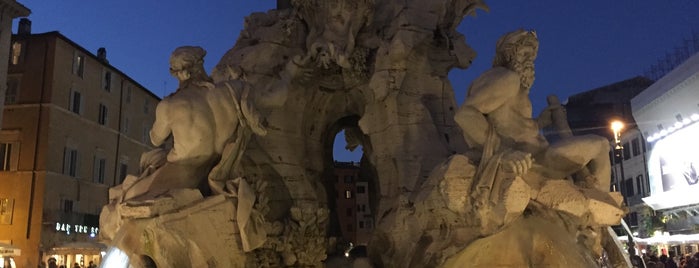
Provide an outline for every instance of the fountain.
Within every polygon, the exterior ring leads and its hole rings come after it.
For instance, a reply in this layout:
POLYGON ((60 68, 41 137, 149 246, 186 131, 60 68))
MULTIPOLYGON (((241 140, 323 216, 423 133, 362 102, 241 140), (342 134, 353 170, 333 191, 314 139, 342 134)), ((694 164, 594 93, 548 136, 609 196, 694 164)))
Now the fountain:
POLYGON ((600 136, 569 136, 564 111, 554 95, 549 98, 549 107, 533 119, 528 93, 534 78, 534 60, 538 51, 538 38, 533 31, 516 30, 506 34, 497 42, 494 66, 471 83, 465 103, 458 108, 447 73, 453 68, 468 68, 476 54, 456 28, 464 17, 486 6, 481 0, 395 1, 369 0, 292 0, 290 8, 250 14, 236 44, 224 55, 210 75, 202 67, 205 50, 198 47, 180 47, 171 56, 171 72, 180 82, 178 90, 159 103, 151 136, 154 145, 164 145, 141 156, 141 174, 127 176, 123 184, 110 189, 110 203, 104 207, 100 219, 100 238, 114 248, 114 258, 138 267, 322 267, 332 245, 327 228, 329 222, 328 193, 324 180, 332 170, 332 143, 339 128, 351 133, 349 143, 362 145, 364 153, 362 168, 373 177, 375 231, 367 247, 370 262, 376 267, 532 267, 595 267, 606 250, 614 267, 628 266, 607 227, 618 223, 625 212, 620 194, 609 191, 609 142, 600 136), (541 126, 553 125, 561 134, 560 141, 551 144, 538 133, 541 126))

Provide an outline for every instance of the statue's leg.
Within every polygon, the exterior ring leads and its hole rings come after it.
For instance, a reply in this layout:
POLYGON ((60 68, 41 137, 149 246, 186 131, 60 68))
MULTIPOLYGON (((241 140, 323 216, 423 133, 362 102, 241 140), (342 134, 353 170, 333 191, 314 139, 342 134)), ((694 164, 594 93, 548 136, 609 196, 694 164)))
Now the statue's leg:
POLYGON ((611 165, 608 157, 609 151, 609 143, 605 138, 595 135, 585 135, 581 136, 576 136, 551 145, 545 154, 543 165, 555 169, 571 175, 578 173, 583 181, 578 181, 578 183, 584 183, 596 188, 604 192, 609 191, 611 169, 611 165))

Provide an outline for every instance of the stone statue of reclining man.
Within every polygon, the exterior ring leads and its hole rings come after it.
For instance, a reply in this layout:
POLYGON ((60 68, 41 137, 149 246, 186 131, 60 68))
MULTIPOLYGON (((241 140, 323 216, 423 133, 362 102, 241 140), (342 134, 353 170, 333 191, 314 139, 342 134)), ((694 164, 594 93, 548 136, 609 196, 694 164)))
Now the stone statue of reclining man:
POLYGON ((552 177, 564 178, 586 167, 590 172, 577 179, 576 183, 596 188, 602 191, 609 191, 609 176, 611 167, 608 159, 609 143, 605 138, 593 135, 578 136, 567 138, 558 143, 550 145, 540 133, 543 123, 550 121, 551 113, 563 108, 559 105, 550 107, 536 120, 532 119, 532 105, 528 95, 534 79, 534 62, 538 48, 538 41, 534 32, 519 30, 503 36, 498 42, 493 67, 475 80, 469 88, 465 102, 454 118, 463 131, 466 141, 471 148, 480 149, 491 155, 495 153, 510 150, 509 154, 505 156, 508 168, 520 174, 526 173, 532 165, 533 160, 553 171, 552 177))
POLYGON ((462 130, 466 141, 470 148, 481 152, 481 157, 473 181, 469 210, 480 219, 481 237, 492 235, 517 220, 527 206, 548 211, 558 211, 575 217, 568 225, 577 228, 579 238, 587 247, 600 254, 602 245, 599 226, 617 225, 624 212, 619 193, 610 193, 610 163, 608 158, 609 142, 603 137, 592 135, 572 136, 569 129, 558 129, 564 133, 561 141, 550 145, 540 133, 540 129, 552 123, 558 128, 567 128, 563 108, 554 96, 549 96, 549 105, 536 121, 532 116, 532 106, 528 96, 534 77, 534 60, 537 54, 538 42, 535 32, 519 30, 505 35, 498 40, 493 67, 474 80, 469 88, 465 102, 455 115, 455 120, 462 130), (522 179, 531 190, 521 190, 522 179), (529 205, 521 196, 529 196, 529 205))
MULTIPOLYGON (((166 97, 157 105, 155 122, 150 132, 151 143, 161 147, 172 134, 174 146, 166 154, 167 162, 156 158, 148 160, 141 164, 147 168, 150 164, 151 171, 144 172, 139 180, 124 188, 123 201, 138 197, 143 198, 152 198, 171 189, 200 187, 213 167, 221 157, 225 146, 229 144, 244 144, 250 136, 242 134, 244 132, 265 135, 266 131, 262 124, 261 116, 255 109, 249 96, 251 88, 248 84, 238 80, 230 80, 220 85, 214 85, 203 68, 203 58, 206 53, 201 47, 179 47, 173 52, 170 61, 170 73, 179 80, 179 87, 176 92, 166 97)), ((163 155, 150 153, 152 155, 163 155)))

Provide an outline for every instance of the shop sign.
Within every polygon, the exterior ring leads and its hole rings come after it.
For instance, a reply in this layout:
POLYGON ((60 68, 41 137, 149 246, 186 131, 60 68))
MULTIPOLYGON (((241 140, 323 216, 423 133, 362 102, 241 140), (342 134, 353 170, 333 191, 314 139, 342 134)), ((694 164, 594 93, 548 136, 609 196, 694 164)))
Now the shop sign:
POLYGON ((90 234, 90 236, 94 236, 99 233, 99 228, 97 227, 93 227, 81 225, 70 225, 72 224, 61 223, 57 222, 55 228, 57 232, 64 232, 69 235, 72 233, 79 233, 90 234))

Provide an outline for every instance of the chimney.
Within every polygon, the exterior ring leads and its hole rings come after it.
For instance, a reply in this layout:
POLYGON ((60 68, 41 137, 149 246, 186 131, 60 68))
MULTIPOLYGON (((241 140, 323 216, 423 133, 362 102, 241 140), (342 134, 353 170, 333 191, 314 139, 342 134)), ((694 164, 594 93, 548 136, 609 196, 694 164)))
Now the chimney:
POLYGON ((106 58, 106 48, 102 47, 99 47, 97 51, 97 57, 99 61, 106 63, 108 63, 108 60, 106 58))
POLYGON ((18 25, 17 34, 20 35, 27 35, 31 34, 31 20, 30 20, 26 18, 21 18, 18 25))

